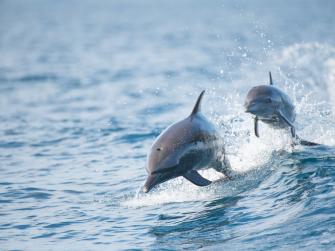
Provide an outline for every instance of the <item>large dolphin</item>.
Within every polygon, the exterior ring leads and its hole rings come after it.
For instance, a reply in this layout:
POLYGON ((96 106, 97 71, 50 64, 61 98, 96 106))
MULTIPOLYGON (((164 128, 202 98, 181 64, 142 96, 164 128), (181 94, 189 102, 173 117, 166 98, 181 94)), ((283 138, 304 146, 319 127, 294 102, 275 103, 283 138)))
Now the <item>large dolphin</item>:
POLYGON ((143 188, 144 193, 148 192, 155 186, 166 181, 177 177, 182 176, 197 186, 207 186, 212 182, 202 176, 196 171, 205 168, 212 168, 224 174, 228 178, 232 178, 232 170, 229 162, 225 155, 225 151, 222 139, 214 127, 200 112, 201 101, 205 91, 202 91, 198 98, 191 114, 184 119, 171 125, 162 132, 154 142, 148 155, 146 168, 148 176, 143 188))
POLYGON ((311 146, 319 144, 300 139, 296 134, 294 123, 296 117, 295 108, 289 96, 282 91, 278 87, 273 86, 273 82, 271 72, 269 72, 270 84, 268 85, 261 85, 253 87, 248 93, 246 97, 244 105, 246 112, 254 115, 254 131, 256 136, 259 137, 258 126, 259 120, 269 125, 274 128, 281 129, 286 128, 290 128, 293 139, 298 140, 299 144, 311 146))

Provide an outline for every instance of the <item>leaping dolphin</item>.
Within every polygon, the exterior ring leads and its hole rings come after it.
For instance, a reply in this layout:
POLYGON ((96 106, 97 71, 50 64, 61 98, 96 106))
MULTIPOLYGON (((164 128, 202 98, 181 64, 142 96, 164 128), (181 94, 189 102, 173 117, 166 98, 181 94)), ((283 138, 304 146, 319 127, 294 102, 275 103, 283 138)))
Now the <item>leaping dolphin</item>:
POLYGON ((201 101, 205 91, 202 91, 198 98, 191 114, 186 118, 171 125, 162 132, 154 142, 148 155, 146 169, 149 174, 142 190, 146 193, 159 184, 177 177, 182 176, 197 186, 207 186, 212 182, 202 176, 196 171, 204 168, 212 168, 222 173, 228 178, 232 178, 232 170, 229 162, 226 156, 222 139, 212 123, 211 123, 200 113, 201 101))
POLYGON ((296 117, 295 108, 289 96, 282 91, 278 88, 273 85, 273 82, 271 72, 269 72, 269 77, 270 81, 269 85, 261 85, 253 87, 248 93, 246 97, 244 105, 246 112, 255 115, 254 120, 254 132, 257 137, 259 137, 258 124, 259 120, 269 125, 274 128, 281 129, 286 128, 290 128, 292 137, 297 140, 301 144, 310 146, 319 145, 316 143, 300 139, 296 134, 294 123, 296 117))

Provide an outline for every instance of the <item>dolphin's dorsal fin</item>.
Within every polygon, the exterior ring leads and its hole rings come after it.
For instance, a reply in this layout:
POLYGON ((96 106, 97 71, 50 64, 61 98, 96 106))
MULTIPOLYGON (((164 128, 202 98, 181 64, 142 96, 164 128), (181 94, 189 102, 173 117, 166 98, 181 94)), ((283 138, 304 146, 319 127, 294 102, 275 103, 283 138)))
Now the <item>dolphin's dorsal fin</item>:
POLYGON ((205 90, 203 90, 200 94, 193 109, 191 114, 189 115, 192 116, 199 112, 201 108, 201 101, 203 96, 205 92, 205 90))
POLYGON ((269 84, 272 85, 273 85, 273 83, 271 71, 269 71, 269 84))

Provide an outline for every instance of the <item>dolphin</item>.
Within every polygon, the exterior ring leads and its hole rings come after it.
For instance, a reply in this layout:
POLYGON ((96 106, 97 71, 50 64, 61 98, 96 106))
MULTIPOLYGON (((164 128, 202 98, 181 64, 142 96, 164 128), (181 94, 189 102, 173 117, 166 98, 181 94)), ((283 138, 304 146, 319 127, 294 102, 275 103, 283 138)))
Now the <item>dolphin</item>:
POLYGON ((201 102, 205 91, 202 91, 198 98, 194 107, 190 115, 184 119, 169 126, 162 132, 154 142, 147 157, 146 168, 148 175, 142 190, 146 193, 156 186, 171 179, 182 176, 197 186, 207 186, 211 184, 211 181, 201 176, 197 170, 207 168, 213 168, 217 171, 223 173, 229 180, 232 176, 232 170, 229 162, 226 156, 223 141, 213 124, 208 121, 200 112, 201 102))
POLYGON ((259 137, 258 122, 261 121, 267 124, 273 128, 280 129, 289 128, 293 139, 298 141, 301 145, 314 146, 319 144, 301 139, 296 133, 296 130, 294 124, 296 116, 295 108, 289 96, 278 88, 273 85, 273 82, 271 72, 269 72, 269 85, 262 85, 256 86, 250 89, 245 99, 244 107, 245 107, 247 113, 250 113, 254 115, 254 132, 257 137, 259 137))

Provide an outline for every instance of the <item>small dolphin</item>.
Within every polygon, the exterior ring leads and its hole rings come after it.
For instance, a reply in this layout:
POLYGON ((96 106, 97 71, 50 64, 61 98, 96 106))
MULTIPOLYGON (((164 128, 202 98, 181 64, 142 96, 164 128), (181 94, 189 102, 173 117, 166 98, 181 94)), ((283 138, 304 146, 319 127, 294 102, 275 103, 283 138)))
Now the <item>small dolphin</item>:
POLYGON ((279 89, 273 86, 273 82, 271 73, 269 71, 270 85, 261 85, 253 87, 248 93, 246 97, 244 105, 246 112, 255 115, 254 122, 254 132, 257 137, 259 137, 258 126, 258 122, 259 120, 269 125, 274 128, 278 128, 281 129, 286 128, 290 128, 293 139, 297 139, 300 144, 310 146, 319 145, 319 144, 300 139, 296 134, 294 123, 296 117, 295 108, 289 96, 279 89))
POLYGON ((161 183, 177 177, 182 176, 197 186, 207 186, 212 182, 202 176, 196 171, 205 168, 212 168, 224 174, 227 178, 231 178, 231 167, 229 162, 225 155, 223 140, 215 128, 200 112, 201 101, 205 91, 202 91, 198 98, 191 114, 186 118, 171 125, 162 132, 154 142, 148 155, 146 168, 148 176, 143 188, 144 193, 149 192, 152 188, 161 183))

